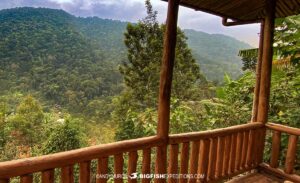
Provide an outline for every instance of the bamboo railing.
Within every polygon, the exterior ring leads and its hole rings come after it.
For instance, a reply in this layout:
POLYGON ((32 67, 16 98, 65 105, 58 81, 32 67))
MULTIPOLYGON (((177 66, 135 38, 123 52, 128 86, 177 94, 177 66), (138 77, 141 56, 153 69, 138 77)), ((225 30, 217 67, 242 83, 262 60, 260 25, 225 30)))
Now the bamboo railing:
POLYGON ((300 175, 295 174, 294 169, 295 164, 296 160, 297 146, 298 139, 300 135, 300 129, 272 123, 267 123, 269 124, 266 124, 267 129, 271 131, 272 133, 272 146, 270 163, 268 164, 265 163, 260 165, 260 168, 268 173, 273 174, 279 177, 282 177, 289 180, 296 182, 300 182, 300 175), (289 136, 287 149, 285 159, 284 169, 282 170, 279 165, 280 152, 282 151, 281 147, 281 143, 282 133, 286 134, 289 136))
MULTIPOLYGON (((33 174, 40 176, 41 182, 46 183, 54 183, 54 170, 60 170, 60 179, 62 183, 69 183, 74 182, 74 166, 79 164, 79 183, 86 183, 91 182, 91 171, 92 173, 91 161, 97 161, 97 174, 103 175, 108 173, 108 158, 113 157, 113 173, 116 175, 125 173, 129 175, 137 171, 138 155, 142 156, 142 167, 139 173, 146 174, 154 173, 151 168, 151 149, 160 150, 162 146, 168 146, 168 167, 168 175, 176 174, 181 175, 187 174, 193 176, 189 177, 168 177, 168 183, 177 182, 178 178, 180 183, 195 183, 196 181, 207 182, 225 179, 255 168, 261 163, 259 155, 262 149, 254 144, 260 142, 265 129, 263 124, 259 123, 250 123, 248 124, 240 125, 227 128, 201 132, 170 135, 168 141, 157 136, 143 138, 118 142, 104 145, 100 145, 64 152, 48 155, 5 162, 0 162, 0 183, 8 183, 12 178, 19 177, 21 183, 33 183, 33 174), (124 155, 128 156, 127 169, 124 173, 124 155)), ((101 178, 96 179, 96 183, 107 183, 107 178, 101 178)), ((115 177, 113 182, 120 183, 124 182, 122 177, 115 177)), ((149 183, 152 178, 142 178, 142 183, 149 183)), ((137 179, 128 179, 128 183, 136 183, 137 179)), ((160 163, 160 156, 157 156, 156 163, 160 163)))

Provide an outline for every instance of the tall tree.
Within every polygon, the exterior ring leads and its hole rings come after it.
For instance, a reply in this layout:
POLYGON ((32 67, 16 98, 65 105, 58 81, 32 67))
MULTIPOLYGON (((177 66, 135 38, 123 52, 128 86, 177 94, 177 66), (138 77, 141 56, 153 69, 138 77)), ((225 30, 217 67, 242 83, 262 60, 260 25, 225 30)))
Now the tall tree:
MULTIPOLYGON (((155 106, 157 101, 159 81, 159 72, 163 48, 163 38, 165 26, 159 24, 156 18, 157 16, 157 12, 153 10, 150 0, 146 0, 145 3, 147 11, 147 16, 136 24, 128 24, 126 33, 125 34, 125 42, 128 52, 128 61, 124 62, 120 67, 120 71, 124 77, 126 86, 130 89, 134 91, 132 96, 145 106, 155 106)), ((201 75, 199 67, 196 63, 186 42, 187 38, 182 31, 178 28, 175 65, 174 73, 173 92, 173 97, 181 99, 191 99, 191 92, 196 86, 199 87, 198 83, 206 82, 205 78, 201 75)))

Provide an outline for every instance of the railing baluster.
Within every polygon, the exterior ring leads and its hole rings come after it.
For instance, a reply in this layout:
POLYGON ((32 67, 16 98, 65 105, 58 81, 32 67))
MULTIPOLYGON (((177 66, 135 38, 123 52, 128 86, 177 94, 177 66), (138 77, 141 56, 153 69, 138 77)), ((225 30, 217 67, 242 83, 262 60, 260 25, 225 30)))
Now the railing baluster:
POLYGON ((24 175, 20 177, 20 183, 32 183, 33 181, 33 175, 31 174, 27 174, 29 175, 24 175))
POLYGON ((272 140, 272 146, 270 166, 273 168, 277 168, 279 165, 279 160, 278 162, 280 154, 281 138, 281 132, 277 131, 273 131, 272 140))
POLYGON ((54 169, 50 169, 52 170, 47 170, 42 172, 42 183, 54 183, 54 169))
POLYGON ((294 166, 296 157, 296 153, 297 143, 298 137, 295 135, 290 135, 288 145, 287 154, 285 162, 285 173, 291 174, 292 173, 293 173, 294 166))
MULTIPOLYGON (((180 157, 180 174, 183 175, 187 174, 188 172, 188 168, 189 152, 189 142, 184 142, 182 145, 180 157)), ((181 177, 180 176, 179 183, 187 183, 187 178, 181 177)))
POLYGON ((96 177, 96 183, 106 183, 108 179, 108 157, 102 157, 98 159, 97 170, 98 177, 96 177))
POLYGON ((88 162, 84 162, 80 163, 80 169, 79 182, 82 183, 89 183, 90 181, 90 161, 86 161, 88 162))
POLYGON ((249 131, 245 131, 243 134, 244 136, 243 140, 244 140, 243 144, 241 162, 241 166, 242 170, 244 168, 246 168, 247 152, 248 147, 249 135, 249 131))
POLYGON ((114 182, 117 183, 123 183, 123 176, 122 178, 123 170, 124 161, 123 158, 123 154, 118 154, 114 156, 114 173, 116 177, 115 176, 114 182))
POLYGON ((263 162, 264 149, 265 145, 265 139, 266 129, 264 128, 259 129, 257 130, 259 134, 257 137, 258 146, 256 159, 255 166, 256 166, 263 162))
MULTIPOLYGON (((178 144, 172 144, 170 145, 170 149, 169 166, 168 173, 169 175, 174 174, 178 174, 178 153, 179 149, 178 144)), ((169 178, 168 179, 168 183, 177 183, 177 178, 171 177, 169 178)))
POLYGON ((225 137, 219 137, 218 140, 217 156, 216 169, 216 176, 215 178, 217 179, 221 177, 222 175, 223 167, 224 153, 225 137))
POLYGON ((214 139, 210 139, 210 148, 209 157, 208 174, 208 179, 210 180, 214 180, 215 178, 216 163, 217 151, 218 139, 216 138, 212 138, 214 139))
POLYGON ((241 165, 242 153, 243 143, 244 137, 243 132, 239 132, 237 135, 237 141, 236 156, 235 169, 238 170, 240 170, 241 165))
MULTIPOLYGON (((145 149, 143 151, 142 169, 142 174, 147 175, 145 174, 150 174, 151 172, 151 149, 149 148, 145 149)), ((150 183, 151 178, 150 180, 150 178, 144 178, 146 177, 142 178, 142 183, 150 183)))
MULTIPOLYGON (((198 141, 193 141, 192 144, 192 148, 190 161, 189 165, 190 163, 190 174, 195 174, 197 173, 198 165, 199 150, 200 142, 198 141)), ((196 179, 197 178, 193 177, 189 179, 189 183, 195 183, 196 181, 196 179)))
POLYGON ((74 182, 73 171, 73 166, 66 166, 68 167, 63 167, 61 170, 61 182, 64 183, 72 183, 74 182))
POLYGON ((230 167, 229 169, 229 167, 230 163, 229 165, 230 160, 231 144, 232 141, 231 136, 226 136, 225 139, 225 147, 224 154, 223 169, 222 175, 225 177, 228 175, 230 167))
POLYGON ((136 173, 137 164, 138 156, 137 151, 131 151, 133 152, 129 152, 128 165, 128 183, 135 183, 137 182, 137 178, 135 178, 131 179, 130 177, 132 173, 136 173))
POLYGON ((230 157, 229 174, 233 174, 235 172, 235 168, 236 154, 236 150, 237 138, 237 134, 235 133, 233 134, 232 135, 232 139, 231 146, 230 157))
POLYGON ((249 135, 248 147, 247 152, 246 164, 246 168, 249 168, 253 166, 253 156, 254 152, 253 154, 254 147, 255 131, 256 130, 250 130, 249 135))
POLYGON ((200 182, 206 182, 206 180, 208 177, 208 171, 209 157, 210 143, 209 139, 203 139, 205 140, 201 140, 200 152, 199 163, 199 169, 198 174, 201 175, 200 182))

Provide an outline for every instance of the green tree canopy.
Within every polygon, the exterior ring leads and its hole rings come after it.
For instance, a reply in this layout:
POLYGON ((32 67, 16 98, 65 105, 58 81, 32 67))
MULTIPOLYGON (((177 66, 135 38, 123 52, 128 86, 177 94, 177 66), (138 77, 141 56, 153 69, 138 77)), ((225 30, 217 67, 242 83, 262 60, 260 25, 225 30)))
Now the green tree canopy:
MULTIPOLYGON (((156 19, 157 12, 153 10, 149 0, 146 0, 147 16, 136 24, 128 24, 126 33, 125 34, 125 43, 128 50, 128 62, 124 62, 120 67, 120 72, 123 74, 126 86, 134 91, 132 96, 145 106, 155 106, 157 102, 159 81, 159 73, 162 57, 164 34, 165 26, 158 23, 156 19)), ((199 87, 201 83, 206 82, 205 78, 200 72, 199 66, 196 62, 191 53, 191 51, 188 47, 186 42, 187 38, 182 31, 178 27, 177 34, 178 32, 177 38, 176 53, 172 92, 173 96, 180 99, 192 99, 192 92, 195 87, 199 87)))

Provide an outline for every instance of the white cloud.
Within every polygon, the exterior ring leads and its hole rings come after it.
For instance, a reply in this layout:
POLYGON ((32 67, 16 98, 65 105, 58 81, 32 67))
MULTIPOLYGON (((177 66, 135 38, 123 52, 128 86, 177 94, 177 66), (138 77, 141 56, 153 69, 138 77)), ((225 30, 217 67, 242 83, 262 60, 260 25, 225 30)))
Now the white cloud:
MULTIPOLYGON (((72 14, 79 16, 97 16, 101 18, 107 18, 135 22, 143 18, 146 14, 144 4, 144 0, 0 0, 0 9, 18 7, 26 6, 43 7, 62 9, 72 14)), ((183 7, 180 7, 179 18, 179 26, 184 29, 193 29, 210 33, 220 33, 228 35, 249 43, 254 46, 258 46, 258 38, 257 34, 259 31, 259 25, 250 25, 230 27, 224 27, 221 22, 221 18, 216 16, 211 15, 183 7)), ((158 19, 161 23, 165 22, 167 11, 167 2, 160 0, 151 0, 154 9, 158 11, 158 19)))
POLYGON ((58 3, 72 3, 74 1, 72 0, 50 0, 50 1, 58 3))

